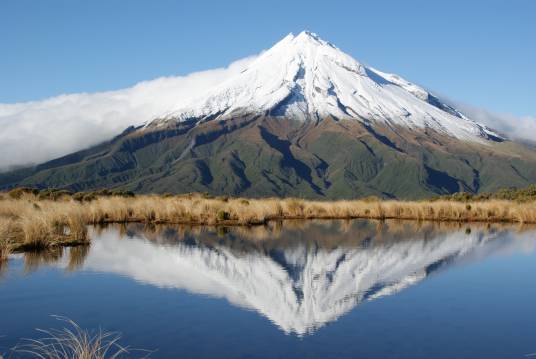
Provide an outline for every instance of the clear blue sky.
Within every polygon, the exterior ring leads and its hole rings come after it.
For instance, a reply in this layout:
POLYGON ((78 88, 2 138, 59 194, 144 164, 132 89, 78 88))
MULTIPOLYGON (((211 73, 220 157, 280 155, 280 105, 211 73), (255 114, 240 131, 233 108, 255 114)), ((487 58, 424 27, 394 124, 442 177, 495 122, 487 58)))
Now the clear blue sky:
POLYGON ((233 61, 269 47, 288 33, 309 29, 363 62, 382 70, 396 73, 454 99, 492 110, 520 115, 536 116, 536 1, 468 1, 339 1, 335 0, 313 1, 220 1, 48 0, 0 0, 0 102, 7 103, 40 99, 64 93, 89 92, 124 88, 140 81, 167 75, 179 75, 201 70, 224 66, 233 61))

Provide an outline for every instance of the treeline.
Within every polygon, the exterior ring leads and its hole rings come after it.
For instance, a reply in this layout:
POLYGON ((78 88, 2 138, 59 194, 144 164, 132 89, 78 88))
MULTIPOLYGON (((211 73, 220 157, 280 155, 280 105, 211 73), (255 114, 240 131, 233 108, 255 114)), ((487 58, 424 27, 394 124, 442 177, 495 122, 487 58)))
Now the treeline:
POLYGON ((42 190, 26 187, 18 187, 7 192, 7 197, 14 199, 20 199, 25 194, 32 194, 41 200, 54 200, 67 199, 71 198, 76 201, 82 202, 86 201, 87 202, 103 197, 109 197, 113 196, 120 197, 135 197, 134 193, 130 191, 101 189, 101 190, 85 192, 74 192, 63 189, 42 189, 42 190))
MULTIPOLYGON (((94 191, 82 192, 74 192, 63 189, 38 189, 26 187, 18 187, 7 192, 7 197, 14 199, 19 199, 25 194, 30 194, 34 195, 40 200, 51 200, 72 199, 79 202, 89 202, 102 197, 136 197, 135 193, 131 191, 102 189, 94 191)), ((487 192, 476 194, 465 192, 459 192, 447 195, 437 196, 423 201, 437 201, 439 200, 461 202, 473 202, 495 200, 506 200, 520 202, 525 202, 536 201, 536 184, 521 189, 511 188, 504 188, 494 192, 487 192)), ((195 193, 175 194, 166 193, 158 195, 165 198, 174 197, 199 197, 205 199, 220 199, 227 200, 231 197, 225 196, 214 196, 207 193, 195 193)), ((382 201, 381 197, 370 196, 357 199, 366 202, 375 202, 382 201)))
POLYGON ((507 200, 519 202, 525 202, 536 201, 536 185, 531 185, 523 189, 507 188, 501 189, 495 192, 489 192, 477 194, 474 194, 466 192, 460 192, 449 195, 439 196, 433 200, 446 200, 460 202, 489 201, 487 200, 507 200))

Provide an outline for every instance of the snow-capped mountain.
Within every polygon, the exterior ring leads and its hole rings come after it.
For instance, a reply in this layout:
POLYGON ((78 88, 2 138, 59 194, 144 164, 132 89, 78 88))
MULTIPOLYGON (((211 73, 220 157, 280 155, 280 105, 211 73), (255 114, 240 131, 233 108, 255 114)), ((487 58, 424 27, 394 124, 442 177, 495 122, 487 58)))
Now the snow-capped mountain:
MULTIPOLYGON (((189 96, 177 96, 176 106, 166 107, 172 110, 137 127, 130 127, 112 140, 33 167, 0 174, 0 190, 20 186, 67 188, 74 191, 91 190, 107 187, 142 192, 162 193, 207 192, 214 195, 300 197, 323 199, 339 199, 369 196, 412 199, 462 191, 474 193, 495 191, 505 187, 524 187, 536 182, 536 150, 509 140, 467 117, 423 88, 396 75, 385 73, 360 63, 331 44, 308 32, 289 35, 265 52, 243 63, 213 87, 189 96)), ((170 90, 165 102, 172 103, 174 90, 170 90)))
MULTIPOLYGON (((293 245, 279 245, 267 252, 255 250, 246 251, 236 250, 224 244, 212 245, 195 245, 178 242, 171 244, 158 244, 146 238, 141 232, 128 239, 122 238, 117 230, 108 229, 92 241, 91 251, 85 261, 84 269, 115 273, 128 276, 141 282, 163 287, 183 289, 193 293, 224 298, 234 305, 256 310, 286 332, 301 335, 309 333, 335 320, 363 302, 394 294, 423 280, 434 271, 461 260, 471 254, 479 258, 501 250, 528 248, 534 249, 534 239, 530 236, 520 236, 517 241, 509 240, 509 234, 474 231, 469 235, 462 231, 433 235, 415 234, 415 239, 381 242, 369 246, 351 245, 325 246, 307 245, 307 241, 292 238, 293 245), (490 241, 497 238, 501 241, 490 241)), ((305 230, 302 234, 306 237, 312 234, 305 230)))
POLYGON ((491 136, 498 137, 493 131, 471 120, 424 89, 396 75, 384 73, 363 65, 333 45, 310 32, 305 31, 296 36, 290 34, 261 55, 241 72, 180 109, 152 122, 149 126, 158 126, 170 121, 221 119, 253 114, 302 120, 320 120, 329 116, 338 119, 351 119, 367 123, 381 122, 390 125, 414 128, 430 128, 442 133, 462 139, 477 140, 491 136))

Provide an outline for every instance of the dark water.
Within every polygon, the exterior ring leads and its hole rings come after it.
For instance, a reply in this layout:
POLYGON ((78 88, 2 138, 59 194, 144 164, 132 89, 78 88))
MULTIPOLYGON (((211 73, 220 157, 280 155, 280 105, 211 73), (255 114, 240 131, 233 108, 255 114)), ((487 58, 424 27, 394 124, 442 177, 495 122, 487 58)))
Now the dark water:
POLYGON ((21 339, 39 336, 35 329, 61 326, 50 314, 67 316, 88 329, 102 328, 122 333, 122 344, 155 351, 152 358, 200 357, 205 358, 342 357, 357 358, 536 358, 536 230, 529 228, 492 226, 442 225, 391 222, 349 221, 276 222, 266 227, 218 229, 177 227, 146 228, 138 225, 92 229, 94 239, 91 246, 14 256, 4 268, 0 280, 0 352, 9 357, 9 349, 21 339))

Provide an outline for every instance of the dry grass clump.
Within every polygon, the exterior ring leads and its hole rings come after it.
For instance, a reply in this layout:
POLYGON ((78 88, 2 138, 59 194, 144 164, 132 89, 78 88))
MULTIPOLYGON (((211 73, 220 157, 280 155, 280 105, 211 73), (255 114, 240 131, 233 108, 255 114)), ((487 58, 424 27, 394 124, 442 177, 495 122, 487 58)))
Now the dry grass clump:
POLYGON ((0 263, 8 259, 9 255, 11 252, 11 243, 21 234, 17 232, 19 228, 15 225, 15 221, 13 219, 0 217, 0 263))
POLYGON ((87 241, 87 227, 83 207, 71 201, 56 202, 48 200, 39 200, 36 195, 25 193, 17 199, 12 198, 1 201, 0 210, 0 246, 9 248, 13 250, 43 249, 51 246, 67 244, 81 244, 87 241))
MULTIPOLYGON (((46 330, 36 329, 45 336, 39 339, 25 339, 17 346, 13 350, 14 352, 38 358, 47 359, 112 359, 117 358, 130 353, 127 349, 119 344, 120 334, 116 333, 99 330, 95 332, 90 332, 83 329, 73 321, 69 319, 60 317, 55 318, 65 323, 66 327, 59 329, 50 329, 46 330)), ((149 352, 145 352, 143 357, 147 357, 149 352)))
POLYGON ((10 247, 5 240, 0 238, 0 262, 3 262, 7 260, 11 251, 10 247))

